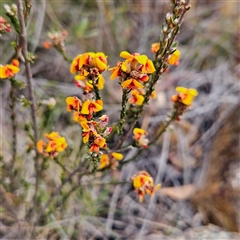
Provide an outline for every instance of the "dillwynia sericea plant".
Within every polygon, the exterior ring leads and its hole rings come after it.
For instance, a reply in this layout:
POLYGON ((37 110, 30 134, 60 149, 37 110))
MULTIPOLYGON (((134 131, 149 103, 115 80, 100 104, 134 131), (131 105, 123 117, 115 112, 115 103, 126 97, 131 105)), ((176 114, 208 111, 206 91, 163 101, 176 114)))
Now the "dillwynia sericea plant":
MULTIPOLYGON (((45 132, 42 139, 38 139, 38 121, 36 113, 38 103, 36 102, 33 89, 31 67, 35 57, 33 53, 28 52, 27 43, 26 26, 31 7, 31 1, 25 1, 24 6, 21 0, 17 0, 17 5, 5 5, 7 20, 0 15, 0 34, 7 34, 14 29, 17 35, 17 41, 11 44, 17 53, 9 64, 0 65, 0 78, 11 83, 10 100, 11 117, 13 133, 12 138, 12 159, 9 169, 14 166, 17 156, 16 149, 17 141, 16 134, 17 128, 15 108, 16 102, 15 89, 26 87, 23 82, 16 80, 16 75, 25 64, 29 100, 24 97, 19 100, 25 108, 30 107, 32 120, 32 124, 23 126, 33 142, 28 147, 28 151, 36 151, 34 160, 35 166, 35 187, 32 204, 28 205, 28 215, 34 224, 45 215, 48 207, 58 203, 54 199, 64 188, 67 183, 71 183, 74 176, 78 174, 82 176, 104 171, 106 169, 113 170, 121 167, 121 165, 133 160, 144 150, 152 146, 159 138, 172 122, 179 121, 181 116, 191 107, 194 99, 198 94, 197 90, 181 86, 176 87, 176 94, 172 96, 173 108, 166 121, 162 123, 162 129, 153 136, 149 138, 147 130, 136 126, 144 109, 157 94, 155 87, 162 75, 168 71, 169 64, 178 66, 181 54, 177 46, 176 37, 179 32, 185 13, 190 9, 189 0, 171 0, 171 11, 167 13, 162 27, 159 41, 148 45, 154 55, 153 60, 143 53, 130 53, 124 50, 120 53, 120 58, 115 66, 109 66, 108 57, 102 52, 90 52, 80 53, 72 59, 68 54, 65 47, 68 33, 64 30, 48 33, 48 39, 44 43, 45 48, 55 47, 69 64, 69 71, 74 77, 74 84, 80 89, 81 97, 73 96, 66 96, 66 109, 72 116, 75 122, 81 126, 81 135, 82 143, 87 147, 79 150, 87 149, 87 158, 71 171, 57 158, 67 150, 68 144, 66 138, 61 133, 54 131, 45 132), (104 112, 104 101, 101 97, 101 93, 108 81, 118 81, 122 94, 121 109, 118 121, 112 125, 110 117, 104 112), (48 161, 53 161, 61 167, 64 173, 61 185, 50 194, 44 204, 38 205, 41 198, 40 186, 42 179, 41 171, 48 167, 48 161), (124 159, 124 154, 133 146, 140 149, 132 159, 124 159), (109 71, 110 79, 104 79, 103 73, 109 71)), ((137 174, 133 175, 130 180, 141 202, 145 194, 153 195, 156 190, 160 188, 160 182, 155 186, 153 177, 143 169, 137 174)), ((73 185, 62 198, 64 199, 79 186, 73 185)), ((55 103, 52 101, 47 103, 42 100, 42 104, 46 104, 52 108, 55 103)), ((16 177, 16 173, 12 172, 12 177, 16 177)))

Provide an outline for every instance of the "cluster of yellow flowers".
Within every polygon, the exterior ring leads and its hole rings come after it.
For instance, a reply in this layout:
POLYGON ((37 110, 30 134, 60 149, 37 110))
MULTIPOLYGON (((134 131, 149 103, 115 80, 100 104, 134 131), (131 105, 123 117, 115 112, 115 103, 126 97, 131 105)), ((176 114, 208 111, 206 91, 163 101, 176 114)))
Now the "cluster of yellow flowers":
POLYGON ((70 68, 70 72, 73 74, 77 74, 75 77, 75 82, 77 86, 84 89, 85 90, 89 91, 93 90, 94 85, 98 87, 99 90, 103 89, 105 80, 104 79, 101 73, 105 71, 107 68, 107 57, 104 53, 100 52, 95 53, 91 52, 87 52, 79 55, 75 57, 72 63, 70 68))
POLYGON ((13 59, 11 64, 4 65, 0 65, 0 78, 2 79, 11 78, 17 73, 20 71, 19 66, 19 61, 17 59, 13 59))
POLYGON ((107 144, 106 143, 106 138, 110 133, 113 129, 111 127, 107 127, 109 119, 107 115, 103 115, 99 117, 99 121, 94 121, 93 114, 102 110, 102 105, 103 105, 101 100, 93 100, 93 93, 89 92, 85 92, 84 96, 84 100, 83 104, 82 101, 76 97, 69 97, 66 99, 67 107, 68 111, 74 111, 74 120, 78 122, 81 126, 83 130, 83 135, 82 133, 84 143, 88 143, 90 147, 90 152, 97 152, 98 154, 100 148, 106 148, 107 144))
POLYGON ((178 86, 177 88, 176 86, 176 91, 179 93, 176 95, 172 96, 172 101, 176 104, 183 104, 187 106, 191 106, 192 103, 194 99, 198 94, 197 90, 192 88, 190 88, 190 89, 178 86))
MULTIPOLYGON (((108 68, 107 61, 107 57, 104 53, 100 52, 95 53, 91 52, 87 52, 79 55, 73 59, 70 69, 70 73, 75 74, 75 81, 76 85, 84 90, 82 99, 72 96, 66 98, 67 110, 70 112, 74 111, 74 120, 80 124, 82 128, 82 132, 83 142, 88 144, 89 152, 94 154, 99 157, 99 164, 98 169, 109 168, 116 169, 118 162, 123 159, 123 154, 116 152, 101 153, 101 150, 107 148, 106 138, 112 131, 112 127, 107 127, 109 119, 107 115, 103 115, 95 121, 95 114, 103 110, 103 101, 94 97, 94 91, 103 89, 105 80, 101 74, 108 68)), ((149 79, 149 75, 156 71, 153 63, 147 56, 136 53, 131 54, 126 51, 122 51, 119 55, 126 60, 117 62, 116 66, 109 69, 111 72, 110 80, 118 78, 123 89, 126 89, 133 94, 129 99, 130 104, 142 105, 144 101, 145 90, 144 88, 149 79)), ((160 188, 160 184, 154 187, 154 182, 152 177, 145 171, 141 171, 138 175, 134 175, 131 179, 135 190, 138 194, 141 203, 145 194, 153 195, 154 191, 160 188)), ((46 144, 42 139, 38 143, 38 151, 43 154, 52 157, 56 156, 58 152, 63 151, 67 145, 65 139, 59 136, 58 133, 53 133, 44 135, 50 140, 46 144)), ((175 108, 182 107, 185 109, 191 105, 194 98, 199 93, 194 89, 189 89, 182 87, 176 87, 177 94, 172 97, 175 108)), ((146 137, 148 132, 141 128, 134 128, 133 133, 133 137, 138 147, 147 148, 149 141, 146 137)), ((173 65, 178 65, 180 57, 180 52, 177 48, 168 58, 168 64, 173 65)), ((160 43, 153 43, 151 49, 153 53, 157 53, 160 48, 160 43)), ((153 92, 150 97, 154 98, 157 94, 153 92)))
POLYGON ((43 141, 45 140, 39 140, 37 143, 37 151, 45 156, 50 156, 52 159, 58 155, 58 153, 64 151, 68 145, 65 138, 61 136, 60 136, 58 132, 52 132, 48 134, 45 134, 45 137, 49 140, 46 142, 43 141))
POLYGON ((131 179, 133 183, 133 188, 134 186, 135 191, 139 196, 139 201, 141 202, 143 201, 143 197, 145 194, 149 194, 151 196, 153 195, 155 191, 159 189, 161 186, 161 184, 159 184, 154 187, 154 181, 150 174, 145 171, 140 171, 138 175, 133 175, 131 179))
MULTIPOLYGON (((112 73, 110 77, 111 80, 116 79, 114 78, 118 77, 122 87, 129 90, 133 90, 132 92, 132 96, 129 100, 131 104, 142 105, 142 104, 144 100, 144 85, 147 81, 148 83, 149 78, 148 74, 150 74, 156 71, 152 61, 148 59, 149 58, 145 55, 140 55, 139 53, 135 53, 131 54, 127 51, 123 51, 120 53, 120 57, 127 59, 122 62, 117 62, 116 66, 112 68, 109 69, 112 73)), ((154 97, 154 94, 151 96, 154 97)))

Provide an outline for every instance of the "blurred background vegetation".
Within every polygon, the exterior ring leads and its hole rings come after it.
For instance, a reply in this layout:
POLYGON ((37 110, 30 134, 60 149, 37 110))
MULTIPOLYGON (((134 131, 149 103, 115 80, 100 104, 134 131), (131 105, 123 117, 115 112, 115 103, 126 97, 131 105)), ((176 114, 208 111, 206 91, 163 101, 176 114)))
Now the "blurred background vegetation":
MULTIPOLYGON (((145 110, 139 125, 148 130, 150 134, 157 130, 172 108, 171 98, 177 85, 196 88, 199 94, 191 110, 184 115, 181 121, 171 126, 170 131, 166 132, 153 148, 147 150, 135 161, 122 165, 119 170, 74 179, 72 183, 76 185, 76 190, 69 195, 66 201, 59 203, 58 209, 51 209, 39 229, 37 239, 236 239, 240 236, 233 232, 239 232, 239 223, 240 159, 239 155, 240 111, 239 105, 240 53, 240 1, 201 0, 203 1, 191 1, 192 8, 186 15, 178 38, 181 54, 180 65, 169 69, 156 86, 157 97, 145 110), (146 198, 143 204, 139 204, 137 197, 128 184, 117 184, 113 183, 128 181, 131 176, 141 170, 147 170, 163 187, 152 199, 146 198)), ((38 56, 32 67, 35 91, 38 102, 54 97, 57 103, 52 110, 42 105, 38 110, 40 138, 45 133, 53 130, 61 132, 67 139, 69 146, 67 153, 61 156, 60 160, 66 168, 76 166, 84 156, 79 155, 79 147, 81 143, 81 130, 66 111, 65 98, 69 96, 81 96, 81 91, 74 86, 74 80, 69 71, 69 65, 55 49, 44 49, 43 44, 49 31, 66 29, 68 33, 66 47, 68 53, 73 59, 78 54, 90 51, 101 51, 108 55, 109 66, 114 66, 121 51, 138 52, 153 57, 150 48, 152 43, 158 41, 163 20, 169 8, 169 1, 126 0, 122 1, 112 0, 33 1, 27 29, 28 33, 29 49, 38 56)), ((34 165, 31 152, 27 153, 27 149, 31 143, 25 130, 30 122, 29 110, 24 110, 19 101, 17 108, 18 123, 17 144, 18 155, 15 170, 19 177, 12 182, 10 170, 5 167, 11 159, 11 127, 9 105, 9 83, 0 82, 1 105, 1 142, 0 146, 2 175, 1 187, 2 199, 0 235, 4 239, 24 239, 28 227, 26 209, 33 193, 34 165), (16 221, 15 213, 22 222, 16 221)), ((112 122, 117 120, 121 104, 121 90, 116 81, 109 81, 110 73, 105 73, 106 85, 103 93, 104 107, 112 122)), ((46 201, 49 192, 61 184, 62 174, 60 167, 49 160, 48 169, 41 171, 45 182, 40 187, 42 202, 46 201)), ((1 51, 1 64, 7 63, 14 56, 14 50, 9 47, 11 41, 15 39, 15 32, 0 37, 1 51)), ((126 153, 124 161, 131 158, 134 153, 134 149, 126 153)), ((17 91, 17 97, 27 96, 25 90, 17 91)), ((17 76, 19 80, 25 80, 24 69, 17 76)), ((4 8, 0 6, 0 15, 4 16, 4 8)), ((13 2, 3 0, 0 4, 13 2)))

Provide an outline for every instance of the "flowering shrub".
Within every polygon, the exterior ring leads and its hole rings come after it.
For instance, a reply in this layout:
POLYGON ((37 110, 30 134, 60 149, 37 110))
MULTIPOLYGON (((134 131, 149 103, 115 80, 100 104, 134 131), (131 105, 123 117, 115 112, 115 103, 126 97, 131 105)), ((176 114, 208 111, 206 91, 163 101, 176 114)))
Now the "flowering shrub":
MULTIPOLYGON (((26 2, 23 13, 22 1, 18 0, 18 6, 6 7, 7 14, 20 40, 13 44, 19 57, 8 64, 0 66, 0 78, 11 80, 12 91, 10 96, 13 102, 11 106, 13 126, 13 159, 16 159, 16 116, 14 108, 15 101, 14 90, 16 86, 15 76, 20 70, 20 62, 25 65, 30 99, 21 98, 24 105, 31 107, 32 124, 23 126, 33 142, 29 146, 29 152, 35 152, 35 186, 32 206, 28 210, 29 216, 35 208, 34 222, 44 218, 44 214, 50 206, 57 208, 58 204, 52 200, 60 193, 64 192, 65 186, 69 183, 65 195, 61 197, 67 200, 67 196, 78 187, 70 185, 75 181, 75 174, 80 177, 90 175, 94 176, 96 172, 116 171, 129 161, 124 157, 129 148, 136 148, 137 155, 144 149, 151 147, 159 138, 172 122, 179 120, 181 115, 191 106, 194 99, 198 94, 197 90, 180 86, 176 88, 177 94, 172 97, 173 109, 168 118, 163 124, 161 132, 149 137, 147 130, 135 126, 141 123, 141 115, 146 107, 157 94, 154 87, 168 69, 169 65, 178 66, 180 57, 180 52, 176 47, 175 39, 178 33, 184 15, 189 9, 188 1, 171 1, 172 13, 167 14, 162 30, 162 36, 158 42, 152 44, 151 50, 155 55, 153 59, 142 53, 130 53, 124 50, 120 54, 121 59, 113 66, 109 66, 107 56, 102 52, 90 52, 80 53, 71 60, 65 47, 68 34, 66 30, 52 32, 48 34, 48 40, 44 42, 44 47, 48 49, 53 46, 64 58, 69 64, 69 72, 74 75, 75 85, 80 88, 79 96, 66 96, 66 111, 73 114, 73 120, 80 126, 79 133, 76 133, 81 140, 81 144, 78 150, 81 161, 76 160, 73 166, 67 164, 68 154, 74 146, 69 147, 65 137, 59 133, 51 130, 43 136, 48 140, 38 139, 39 127, 37 121, 36 110, 40 107, 45 105, 49 106, 48 112, 54 110, 55 100, 43 101, 39 105, 35 99, 32 82, 31 65, 35 59, 33 55, 27 51, 27 40, 25 34, 28 15, 31 8, 26 2), (121 109, 118 120, 115 122, 105 113, 104 98, 102 100, 102 92, 109 80, 118 80, 122 93, 121 109), (48 168, 47 162, 49 158, 62 169, 63 178, 59 187, 49 195, 48 201, 39 203, 42 178, 42 171, 48 168), (103 77, 104 72, 111 71, 109 79, 103 77), (59 161, 57 157, 62 155, 65 161, 59 161)), ((154 185, 154 178, 145 171, 140 171, 138 175, 133 175, 130 182, 138 195, 141 203, 145 194, 152 196, 160 188, 161 184, 154 185)), ((8 33, 11 27, 4 18, 0 16, 0 33, 8 33)))

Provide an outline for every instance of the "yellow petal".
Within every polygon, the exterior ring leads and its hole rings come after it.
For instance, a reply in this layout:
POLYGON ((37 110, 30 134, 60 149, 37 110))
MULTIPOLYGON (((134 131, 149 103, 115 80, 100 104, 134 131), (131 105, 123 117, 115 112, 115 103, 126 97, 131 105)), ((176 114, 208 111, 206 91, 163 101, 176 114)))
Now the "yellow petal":
POLYGON ((126 60, 122 63, 121 70, 128 73, 131 71, 130 65, 130 62, 126 60))
POLYGON ((100 162, 99 169, 103 169, 104 168, 110 164, 108 155, 106 154, 102 154, 100 158, 100 162))
POLYGON ((144 87, 141 83, 134 79, 133 82, 135 87, 138 88, 143 88, 144 87))
POLYGON ((144 97, 143 96, 139 94, 139 95, 136 96, 137 101, 136 102, 137 105, 142 105, 143 101, 144 101, 144 97))
POLYGON ((192 103, 194 99, 194 97, 190 95, 186 95, 186 96, 181 102, 188 106, 190 106, 192 103))
POLYGON ((113 68, 112 69, 112 73, 110 77, 110 80, 114 80, 118 75, 119 77, 118 73, 119 74, 120 67, 115 67, 113 68))
POLYGON ((123 88, 127 88, 132 82, 131 78, 130 80, 127 80, 125 81, 121 84, 123 88))
POLYGON ((86 132, 90 130, 90 128, 88 124, 86 123, 88 122, 81 122, 80 124, 82 127, 84 132, 86 132))
POLYGON ((87 133, 83 138, 83 142, 86 143, 88 142, 89 138, 89 133, 87 133))
POLYGON ((73 78, 78 81, 79 80, 86 80, 87 79, 86 76, 82 75, 77 75, 73 78))
POLYGON ((123 159, 123 155, 120 153, 113 152, 111 155, 117 160, 121 161, 123 159))
POLYGON ((148 133, 143 129, 139 128, 138 128, 134 128, 133 133, 135 135, 139 134, 144 135, 148 133))
POLYGON ((103 109, 102 105, 101 105, 97 103, 95 103, 95 112, 101 111, 103 109))
POLYGON ((148 73, 152 73, 156 71, 156 70, 152 61, 148 59, 146 65, 147 74, 148 73))
POLYGON ((101 59, 97 58, 96 57, 96 61, 97 67, 101 70, 105 70, 107 68, 107 64, 102 61, 101 59))
POLYGON ((90 102, 89 101, 85 101, 83 104, 81 112, 83 114, 89 114, 89 108, 90 102))
POLYGON ((104 88, 104 86, 105 80, 101 74, 100 73, 98 80, 98 89, 100 90, 104 88))
POLYGON ((7 69, 7 67, 5 66, 0 66, 0 78, 3 79, 8 78, 7 73, 6 75, 7 69))
POLYGON ((126 51, 122 51, 120 54, 120 57, 127 59, 132 59, 133 57, 130 53, 126 51))
POLYGON ((176 86, 176 91, 180 93, 186 94, 188 90, 188 89, 184 87, 178 86, 177 88, 176 86))
POLYGON ((141 55, 139 56, 135 56, 135 59, 137 59, 137 61, 141 64, 145 65, 148 59, 149 58, 145 55, 141 55))
POLYGON ((191 89, 190 87, 189 92, 189 94, 195 97, 196 96, 198 95, 198 91, 195 89, 191 89))

